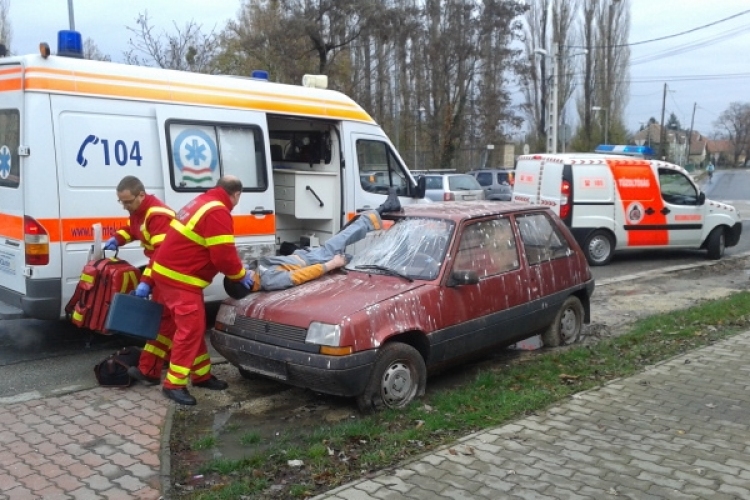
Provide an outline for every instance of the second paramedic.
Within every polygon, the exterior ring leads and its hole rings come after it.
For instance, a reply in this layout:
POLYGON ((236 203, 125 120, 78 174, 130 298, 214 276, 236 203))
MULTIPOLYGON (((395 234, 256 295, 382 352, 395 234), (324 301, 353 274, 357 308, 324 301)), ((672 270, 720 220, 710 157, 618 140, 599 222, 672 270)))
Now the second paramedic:
POLYGON ((182 405, 195 405, 197 401, 188 391, 187 386, 189 378, 193 386, 214 390, 226 389, 228 384, 212 375, 210 359, 205 340, 206 318, 203 291, 218 273, 222 273, 231 280, 240 282, 247 288, 251 287, 251 274, 246 271, 235 247, 233 221, 230 211, 238 204, 242 191, 242 182, 234 176, 221 177, 215 187, 198 196, 181 209, 172 223, 152 266, 154 284, 153 299, 163 305, 164 310, 159 331, 174 331, 169 367, 163 383, 162 391, 166 397, 182 405))
MULTIPOLYGON (((155 196, 147 193, 141 179, 129 175, 120 180, 116 188, 118 201, 129 214, 128 224, 117 231, 104 246, 104 250, 116 250, 120 247, 134 241, 140 241, 145 255, 149 260, 134 294, 144 298, 148 297, 154 285, 151 275, 154 254, 163 241, 171 222, 175 217, 175 212, 155 196)), ((159 383, 163 364, 169 353, 171 346, 171 331, 166 335, 160 331, 155 340, 146 342, 141 356, 139 366, 129 368, 129 375, 133 378, 150 383, 159 383)))

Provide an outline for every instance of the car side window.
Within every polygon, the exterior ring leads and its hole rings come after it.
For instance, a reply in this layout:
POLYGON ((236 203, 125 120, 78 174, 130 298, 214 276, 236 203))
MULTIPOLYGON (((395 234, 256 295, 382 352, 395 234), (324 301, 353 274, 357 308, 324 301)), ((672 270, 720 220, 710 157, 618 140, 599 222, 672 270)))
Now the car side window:
POLYGON ((476 179, 481 186, 491 186, 492 184, 492 174, 489 172, 480 172, 476 174, 475 175, 476 179))
POLYGON ((572 251, 567 241, 552 222, 547 214, 537 213, 517 216, 516 219, 523 244, 526 257, 529 265, 534 265, 543 262, 570 255, 572 251))
POLYGON ((662 198, 667 203, 678 205, 698 205, 698 194, 694 185, 680 172, 675 170, 660 168, 658 172, 662 198))
POLYGON ((442 177, 438 176, 426 176, 426 189, 443 189, 443 181, 442 177))
POLYGON ((454 266, 454 270, 475 270, 480 278, 495 275, 519 268, 519 262, 515 237, 512 229, 511 221, 506 217, 479 222, 466 226, 462 234, 454 266))
POLYGON ((406 195, 408 191, 408 182, 405 174, 398 160, 387 143, 373 140, 357 140, 356 147, 360 173, 360 184, 365 191, 386 194, 390 187, 396 187, 399 195, 406 195))

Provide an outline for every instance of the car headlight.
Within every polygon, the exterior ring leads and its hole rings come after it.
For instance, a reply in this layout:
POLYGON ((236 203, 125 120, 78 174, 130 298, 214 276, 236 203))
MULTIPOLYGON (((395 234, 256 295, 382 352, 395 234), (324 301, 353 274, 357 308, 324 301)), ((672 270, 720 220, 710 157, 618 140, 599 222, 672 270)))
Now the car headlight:
POLYGON ((216 317, 216 323, 222 323, 225 325, 230 326, 234 325, 236 316, 236 309, 233 305, 223 304, 220 307, 216 317))
POLYGON ((341 330, 339 325, 334 325, 317 322, 312 322, 308 328, 306 338, 306 343, 329 346, 338 347, 340 342, 341 330))

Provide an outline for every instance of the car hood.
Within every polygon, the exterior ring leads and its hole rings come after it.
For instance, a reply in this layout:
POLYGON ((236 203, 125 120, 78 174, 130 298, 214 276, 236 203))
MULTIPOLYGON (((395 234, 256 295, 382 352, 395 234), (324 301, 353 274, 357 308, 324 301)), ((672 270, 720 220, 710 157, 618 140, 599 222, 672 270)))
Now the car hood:
POLYGON ((427 282, 416 280, 412 282, 397 277, 351 271, 345 274, 341 273, 326 275, 317 280, 282 291, 252 293, 244 299, 228 301, 237 306, 237 314, 252 318, 304 328, 308 328, 310 321, 318 321, 331 324, 338 324, 355 313, 368 307, 422 286, 427 282))

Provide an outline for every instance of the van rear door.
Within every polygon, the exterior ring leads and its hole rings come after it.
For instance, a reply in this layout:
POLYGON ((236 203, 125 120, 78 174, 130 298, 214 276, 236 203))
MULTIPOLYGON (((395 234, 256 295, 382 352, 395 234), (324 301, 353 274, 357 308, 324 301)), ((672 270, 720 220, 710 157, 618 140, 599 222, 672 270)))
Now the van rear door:
POLYGON ((23 94, 21 90, 21 79, 22 69, 20 64, 0 65, 0 78, 4 89, 12 89, 0 93, 0 319, 9 319, 21 316, 20 297, 26 294, 24 223, 24 185, 21 181, 21 169, 19 153, 23 94))
MULTIPOLYGON (((177 212, 197 195, 213 187, 221 176, 230 174, 239 177, 243 184, 243 194, 238 205, 232 211, 235 234, 235 243, 242 259, 246 261, 275 253, 275 204, 266 115, 260 112, 177 106, 158 106, 157 117, 162 156, 164 183, 164 201, 177 212)), ((213 285, 205 291, 206 300, 219 300, 225 296, 216 279, 213 285)))
POLYGON ((513 202, 522 203, 538 204, 541 178, 540 171, 543 160, 539 157, 526 156, 519 159, 515 172, 515 179, 512 198, 513 202))

